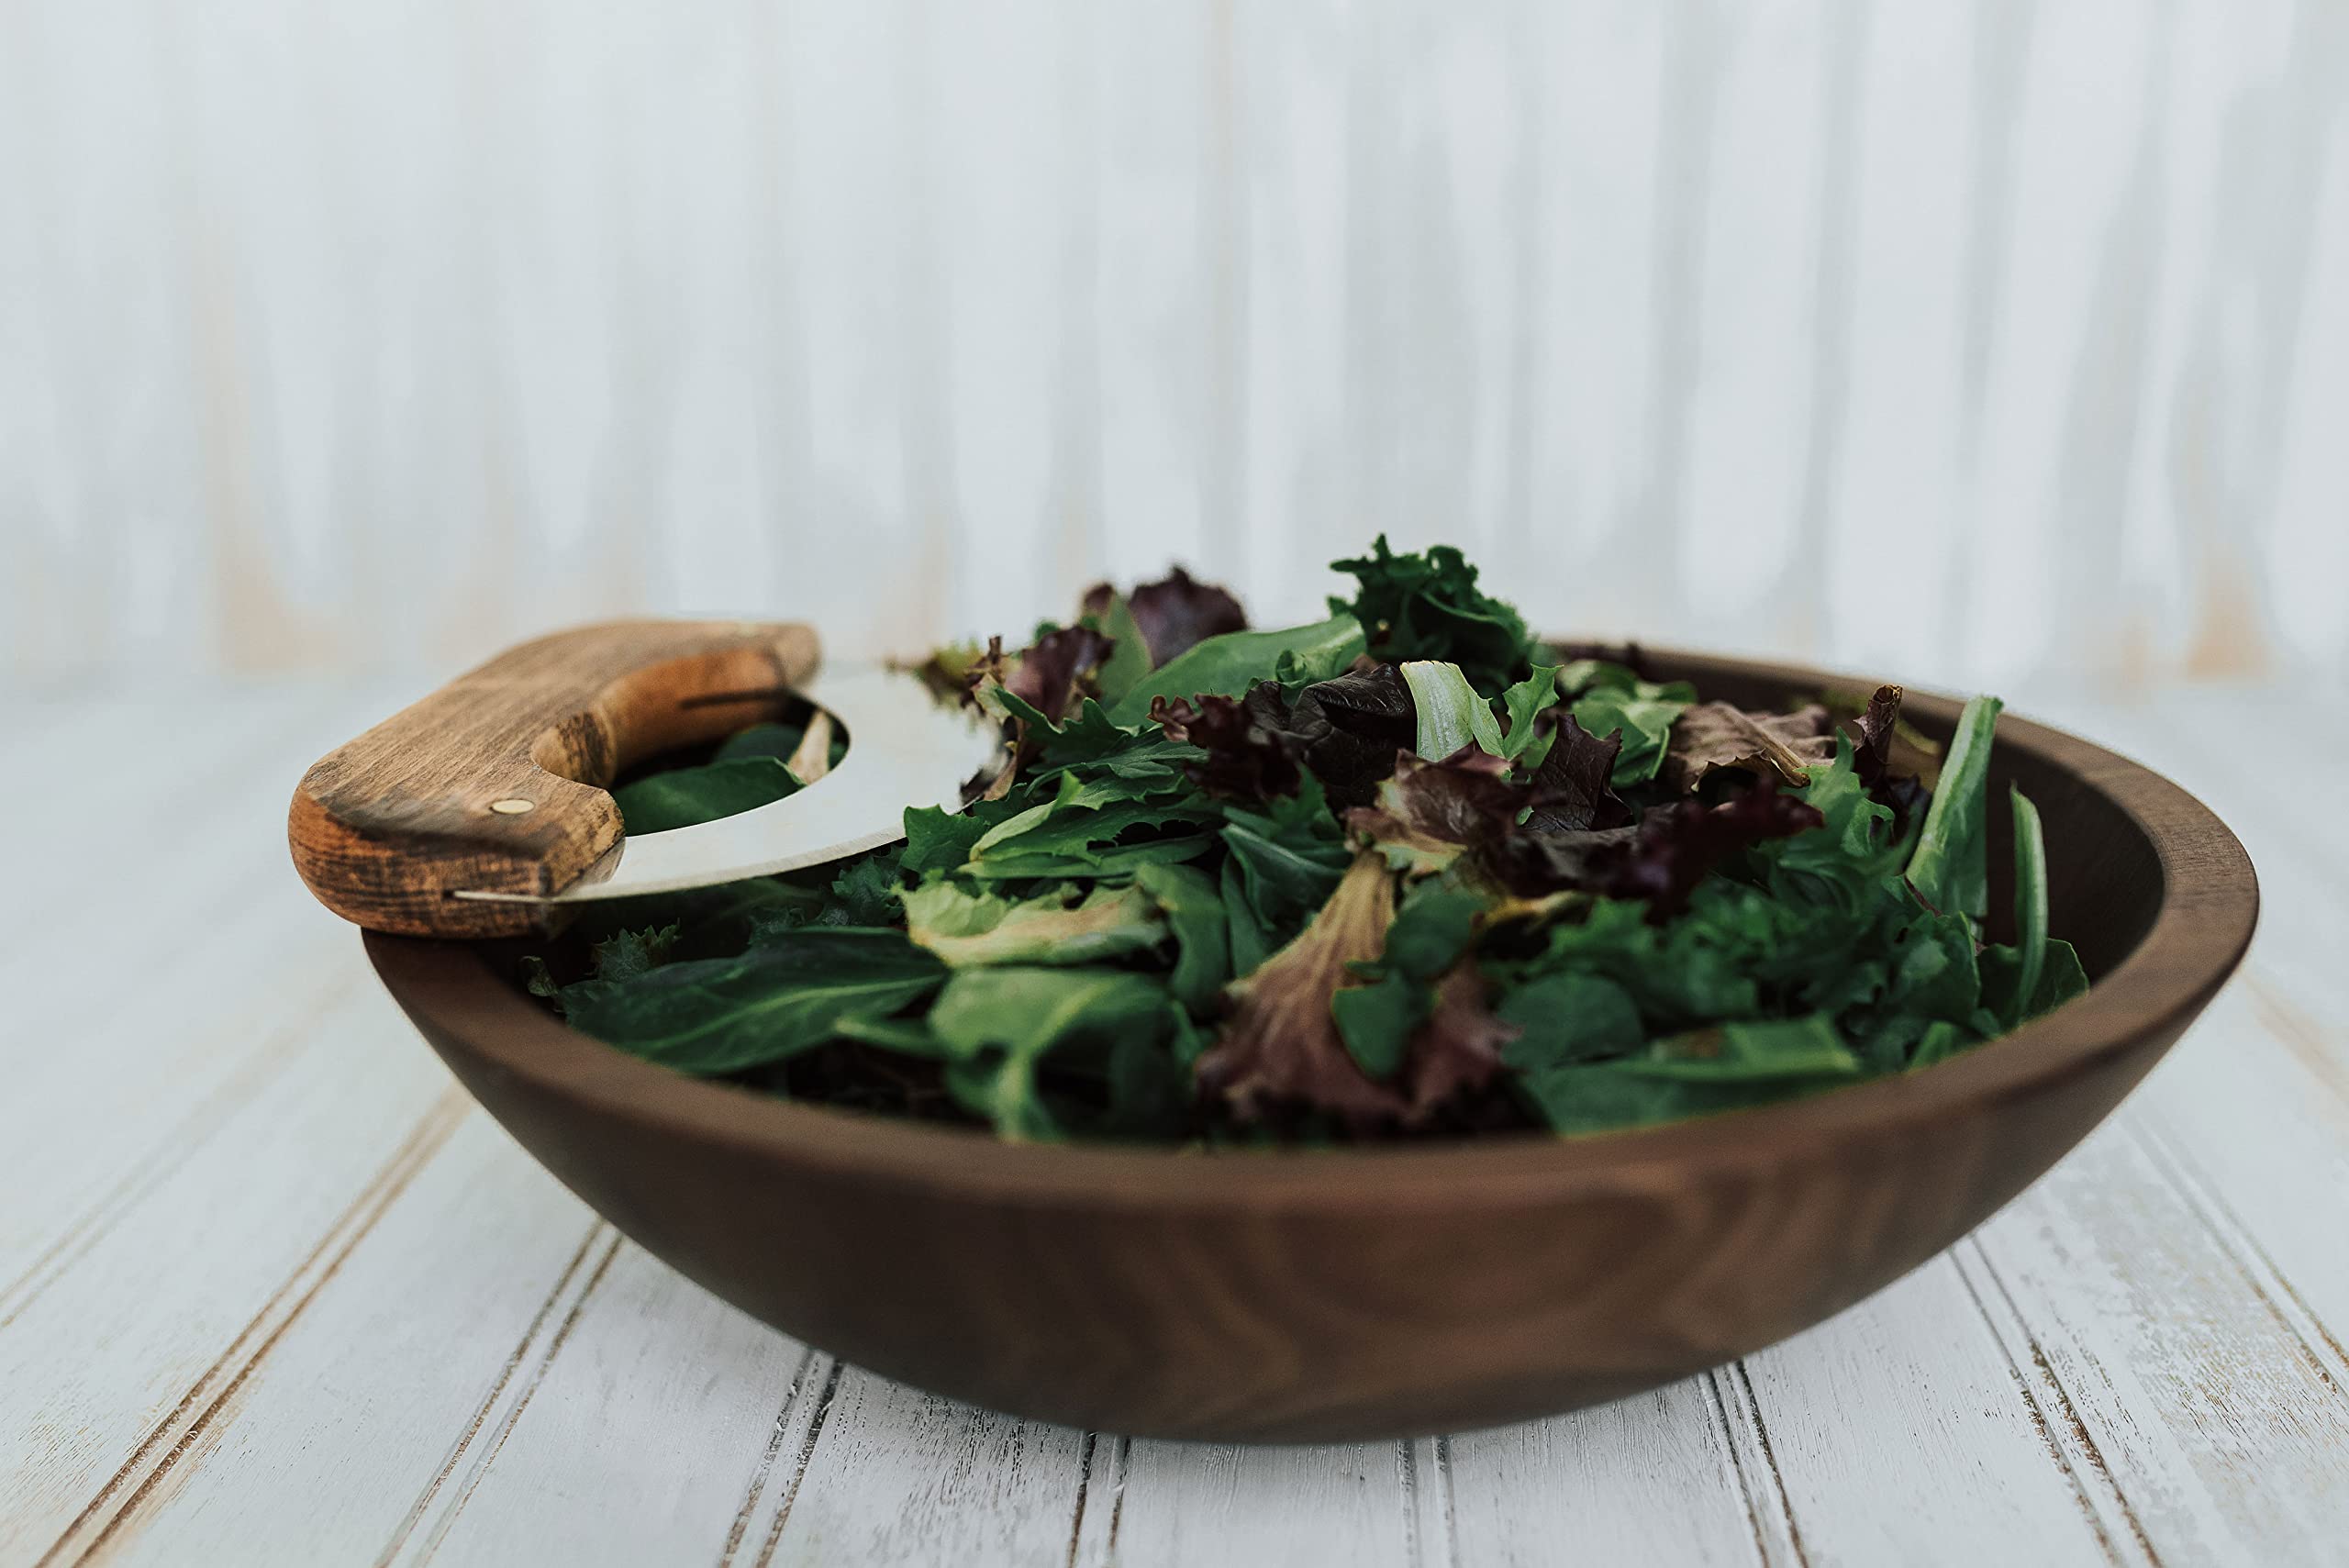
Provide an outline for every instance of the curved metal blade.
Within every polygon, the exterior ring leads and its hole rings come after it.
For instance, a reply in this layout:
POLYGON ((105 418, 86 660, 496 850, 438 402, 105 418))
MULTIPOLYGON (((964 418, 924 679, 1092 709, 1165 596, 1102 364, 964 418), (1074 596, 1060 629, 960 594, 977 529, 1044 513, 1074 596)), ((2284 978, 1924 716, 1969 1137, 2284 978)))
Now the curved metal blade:
POLYGON ((623 841, 609 874, 594 875, 551 896, 461 890, 458 898, 549 905, 615 899, 715 884, 824 863, 890 843, 903 837, 903 812, 913 806, 961 809, 963 784, 1001 754, 1000 732, 973 714, 942 708, 916 677, 874 666, 822 671, 800 693, 845 725, 851 744, 839 767, 789 796, 731 817, 623 841))

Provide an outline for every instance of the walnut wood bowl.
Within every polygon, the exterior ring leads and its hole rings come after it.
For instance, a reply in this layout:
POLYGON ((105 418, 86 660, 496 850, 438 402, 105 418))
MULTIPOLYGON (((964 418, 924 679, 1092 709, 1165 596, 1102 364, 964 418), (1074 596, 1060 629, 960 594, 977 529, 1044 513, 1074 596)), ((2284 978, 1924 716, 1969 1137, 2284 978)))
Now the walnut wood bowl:
MULTIPOLYGON (((2256 920, 2255 873, 2233 834, 2184 790, 2110 751, 2038 725, 2009 717, 1999 724, 1993 787, 2018 782, 2042 810, 2052 868, 2052 930, 2076 942, 2094 983, 2089 994, 2014 1035, 1932 1069, 1775 1106, 1645 1130, 1566 1140, 1515 1135, 1440 1147, 1200 1155, 1135 1148, 1013 1146, 971 1132, 800 1105, 674 1074, 566 1029, 474 947, 370 934, 369 953, 392 994, 473 1095, 547 1167, 632 1239, 713 1292, 786 1332, 893 1378, 1020 1415, 1132 1434, 1251 1440, 1353 1440, 1456 1429, 1531 1418, 1635 1393, 1753 1351, 1821 1320, 1912 1269, 1977 1225, 2080 1140, 2166 1051, 2238 964, 2256 920)), ((1660 654, 1660 672, 1749 706, 1860 684, 1811 671, 1660 654)), ((1929 733, 1948 733, 1957 704, 1912 693, 1908 711, 1929 733)))

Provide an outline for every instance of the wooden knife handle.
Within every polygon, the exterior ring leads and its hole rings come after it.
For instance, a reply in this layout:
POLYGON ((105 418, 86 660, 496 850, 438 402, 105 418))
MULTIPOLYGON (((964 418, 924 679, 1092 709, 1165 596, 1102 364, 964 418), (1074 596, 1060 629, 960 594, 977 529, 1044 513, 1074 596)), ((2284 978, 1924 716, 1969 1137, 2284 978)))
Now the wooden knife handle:
POLYGON ((288 829, 294 862, 311 891, 334 912, 373 930, 450 939, 518 935, 539 929, 543 917, 532 906, 455 899, 457 889, 551 895, 579 879, 620 843, 621 816, 605 786, 629 763, 666 750, 719 737, 779 713, 820 660, 817 635, 806 625, 636 620, 584 627, 543 637, 504 652, 321 759, 305 775, 293 799, 288 829))

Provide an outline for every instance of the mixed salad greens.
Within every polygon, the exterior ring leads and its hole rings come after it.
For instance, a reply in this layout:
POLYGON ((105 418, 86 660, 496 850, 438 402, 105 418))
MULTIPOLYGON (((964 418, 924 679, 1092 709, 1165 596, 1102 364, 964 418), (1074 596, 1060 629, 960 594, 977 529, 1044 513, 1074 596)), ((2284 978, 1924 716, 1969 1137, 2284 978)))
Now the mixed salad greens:
MULTIPOLYGON (((1008 1139, 1117 1138, 1219 1144, 1442 1136, 1519 1128, 1579 1134, 1724 1111, 1932 1065, 2077 995, 2087 984, 2074 949, 2049 934, 2043 838, 2031 802, 2014 793, 2015 940, 1987 946, 1988 766, 1998 701, 1970 702, 1944 754, 1900 719, 1900 691, 1751 712, 1647 675, 1635 651, 1546 650, 1454 549, 1397 555, 1382 537, 1365 557, 1334 563, 1355 585, 1316 624, 1254 631, 1230 594, 1176 573, 1125 594, 1094 588, 1073 624, 1041 626, 1026 649, 943 648, 915 671, 945 701, 974 704, 1003 728, 1008 762, 963 811, 907 810, 904 842, 820 870, 630 905, 523 959, 528 984, 584 1032, 665 1066, 839 1106, 987 1125, 1008 1139)), ((842 740, 821 715, 744 731, 708 756, 627 783, 615 794, 635 834, 719 817, 802 788, 838 761, 842 740)))

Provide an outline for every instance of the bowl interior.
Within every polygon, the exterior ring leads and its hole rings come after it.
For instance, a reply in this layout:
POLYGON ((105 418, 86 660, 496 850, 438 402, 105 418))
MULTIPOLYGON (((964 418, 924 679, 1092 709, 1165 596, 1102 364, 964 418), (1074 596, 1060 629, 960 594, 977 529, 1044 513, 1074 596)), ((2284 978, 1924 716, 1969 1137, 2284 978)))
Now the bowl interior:
MULTIPOLYGON (((2010 784, 2029 796, 2043 817, 2049 865, 2050 932, 2074 943, 2093 983, 2110 974, 2144 941, 2160 913, 2165 890, 2162 854, 2148 827, 2109 785, 2108 762, 2126 774, 2143 772, 2073 738, 2009 715, 2001 717, 1993 753, 1988 818, 1990 898, 1985 938, 1996 943, 2013 940, 2013 827, 2004 795, 2010 784)), ((1772 709, 1827 690, 1864 693, 1865 684, 1802 671, 1669 652, 1650 660, 1664 677, 1693 680, 1705 698, 1772 709)), ((1904 702, 1903 716, 1935 740, 1947 741, 1962 704, 1936 694, 1910 692, 1904 702)))

